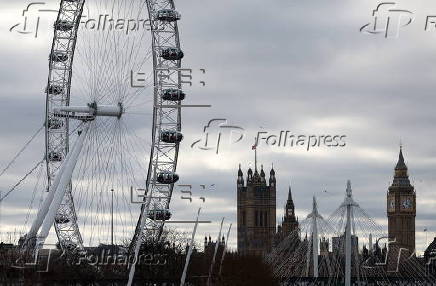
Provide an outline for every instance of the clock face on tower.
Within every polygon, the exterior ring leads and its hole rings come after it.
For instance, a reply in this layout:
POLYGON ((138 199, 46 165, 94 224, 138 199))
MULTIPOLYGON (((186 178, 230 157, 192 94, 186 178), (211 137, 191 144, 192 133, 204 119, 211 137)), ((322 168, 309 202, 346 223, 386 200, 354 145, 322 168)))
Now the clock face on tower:
POLYGON ((411 210, 413 209, 413 205, 412 198, 408 197, 404 198, 402 198, 401 201, 401 209, 406 210, 411 210))
POLYGON ((388 200, 388 211, 392 212, 395 211, 395 197, 389 197, 388 200))

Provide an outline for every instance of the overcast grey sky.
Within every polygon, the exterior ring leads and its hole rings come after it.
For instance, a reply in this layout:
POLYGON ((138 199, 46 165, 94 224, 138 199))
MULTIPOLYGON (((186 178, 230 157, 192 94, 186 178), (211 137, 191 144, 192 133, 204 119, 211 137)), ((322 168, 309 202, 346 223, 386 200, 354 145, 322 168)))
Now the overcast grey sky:
MULTIPOLYGON (((182 0, 175 3, 182 16, 179 26, 185 58, 182 65, 194 69, 194 81, 206 80, 205 88, 198 83, 187 89, 191 104, 211 104, 212 108, 183 110, 183 131, 186 139, 181 143, 178 171, 181 177, 180 184, 193 184, 196 197, 201 195, 199 184, 215 184, 215 190, 206 193, 206 203, 182 201, 176 191, 172 206, 175 219, 193 219, 198 206, 203 206, 203 219, 211 219, 214 223, 200 226, 197 237, 217 235, 220 217, 226 217, 226 224, 233 222, 231 247, 236 247, 236 175, 239 162, 245 174, 250 163, 254 165, 253 140, 259 130, 277 135, 282 129, 300 135, 346 135, 346 146, 342 148, 319 147, 308 151, 304 148, 268 146, 262 142, 258 148, 258 163, 264 165, 268 175, 272 162, 276 171, 278 219, 283 213, 288 185, 291 180, 297 215, 304 217, 310 208, 312 194, 319 198, 320 211, 327 216, 343 201, 347 178, 351 180, 355 198, 381 225, 386 226, 386 192, 392 178, 401 140, 411 179, 417 193, 416 239, 418 251, 422 251, 425 243, 424 226, 429 228, 429 239, 436 235, 435 190, 436 153, 434 148, 436 113, 436 98, 433 93, 436 82, 436 31, 425 31, 426 16, 436 15, 436 2, 429 0, 397 1, 398 8, 413 11, 414 22, 401 28, 399 37, 391 38, 359 32, 360 27, 373 21, 372 12, 380 2, 368 1, 223 0, 219 1, 182 0), (213 118, 226 118, 229 124, 245 128, 245 138, 236 144, 222 144, 219 154, 190 147, 192 143, 203 136, 203 127, 213 118), (197 70, 201 68, 208 70, 204 76, 197 70)), ((38 38, 9 31, 10 27, 22 20, 21 11, 30 1, 1 1, 0 20, 0 83, 1 87, 0 104, 0 166, 5 166, 22 145, 42 124, 45 100, 43 92, 47 76, 47 62, 52 36, 48 19, 38 38)), ((2 205, 2 229, 10 231, 21 225, 32 191, 24 189, 10 196, 2 205)), ((44 154, 42 137, 11 172, 0 178, 0 189, 5 190, 44 154)), ((49 0, 46 7, 56 8, 58 1, 49 0)), ((189 231, 192 226, 181 224, 179 228, 189 231)))

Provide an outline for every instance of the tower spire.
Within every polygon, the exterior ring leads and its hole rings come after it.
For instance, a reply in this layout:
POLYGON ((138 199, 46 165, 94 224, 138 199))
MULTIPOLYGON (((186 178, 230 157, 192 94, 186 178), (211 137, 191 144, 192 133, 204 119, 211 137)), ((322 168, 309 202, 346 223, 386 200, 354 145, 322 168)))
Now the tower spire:
POLYGON ((352 197, 352 193, 351 182, 350 180, 347 180, 347 187, 346 191, 347 197, 351 198, 352 197))
POLYGON ((402 149, 402 145, 400 145, 400 147, 399 158, 395 168, 397 170, 406 170, 407 168, 406 164, 405 163, 403 154, 402 149))
POLYGON ((295 209, 295 208, 292 196, 291 185, 289 185, 288 194, 288 198, 285 206, 285 210, 286 216, 292 215, 293 217, 295 209))
MULTIPOLYGON (((318 230, 318 221, 319 219, 323 219, 321 215, 319 214, 316 199, 313 195, 312 212, 307 217, 307 219, 311 219, 311 234, 312 246, 311 251, 313 254, 313 277, 317 278, 319 274, 318 263, 318 254, 319 256, 318 250, 319 252, 318 243, 319 239, 318 230)), ((309 269, 309 263, 310 259, 307 259, 306 270, 308 275, 309 269)))
POLYGON ((293 201, 292 197, 291 184, 289 184, 288 193, 288 201, 293 201))

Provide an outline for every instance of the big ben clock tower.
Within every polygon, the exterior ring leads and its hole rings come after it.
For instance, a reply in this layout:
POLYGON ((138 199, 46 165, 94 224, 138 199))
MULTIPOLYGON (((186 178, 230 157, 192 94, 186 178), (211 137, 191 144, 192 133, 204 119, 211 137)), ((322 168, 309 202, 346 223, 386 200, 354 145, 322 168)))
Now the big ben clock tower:
POLYGON ((387 196, 388 231, 390 240, 395 240, 394 245, 398 247, 408 249, 412 254, 415 250, 415 228, 416 206, 416 194, 414 188, 410 183, 408 175, 408 170, 403 158, 402 148, 400 148, 399 158, 395 170, 393 182, 389 189, 387 196))

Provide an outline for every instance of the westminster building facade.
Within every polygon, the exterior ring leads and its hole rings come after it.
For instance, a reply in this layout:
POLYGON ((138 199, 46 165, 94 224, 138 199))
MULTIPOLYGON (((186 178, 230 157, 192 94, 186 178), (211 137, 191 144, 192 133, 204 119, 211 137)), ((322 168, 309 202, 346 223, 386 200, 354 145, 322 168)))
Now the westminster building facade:
MULTIPOLYGON (((288 197, 285 205, 284 214, 278 227, 276 223, 276 201, 277 191, 275 170, 271 168, 268 179, 262 166, 259 173, 256 166, 254 172, 250 167, 245 176, 239 164, 237 183, 237 248, 239 253, 261 255, 270 252, 272 248, 279 243, 291 233, 299 234, 299 225, 298 218, 295 213, 295 207, 290 186, 288 190, 288 197)), ((394 173, 393 181, 387 192, 387 202, 388 234, 390 242, 388 246, 390 259, 398 258, 399 251, 406 257, 414 253, 415 247, 416 192, 409 179, 408 170, 401 147, 394 173)))
POLYGON ((240 166, 239 166, 237 182, 237 220, 238 224, 237 233, 237 244, 238 252, 244 254, 261 255, 270 252, 272 247, 286 237, 292 232, 298 230, 299 225, 298 220, 295 214, 295 207, 292 196, 291 187, 289 187, 288 194, 288 198, 285 206, 284 213, 281 224, 276 228, 276 183, 275 170, 271 167, 268 180, 262 166, 259 174, 256 167, 254 171, 250 167, 245 178, 240 166))
POLYGON ((237 245, 239 253, 246 254, 260 255, 270 251, 273 245, 273 241, 276 230, 276 183, 275 172, 273 168, 270 171, 268 182, 262 166, 260 174, 256 167, 254 172, 250 167, 245 180, 240 166, 238 171, 237 188, 237 219, 238 223, 237 234, 237 245))

